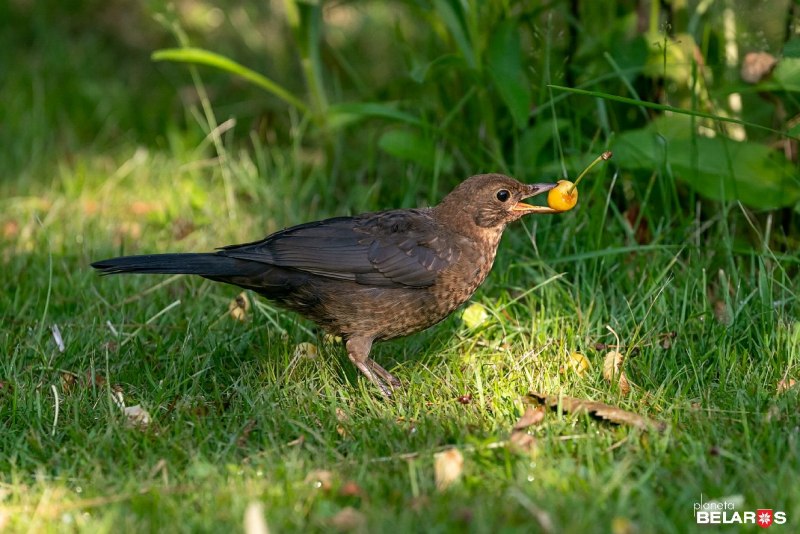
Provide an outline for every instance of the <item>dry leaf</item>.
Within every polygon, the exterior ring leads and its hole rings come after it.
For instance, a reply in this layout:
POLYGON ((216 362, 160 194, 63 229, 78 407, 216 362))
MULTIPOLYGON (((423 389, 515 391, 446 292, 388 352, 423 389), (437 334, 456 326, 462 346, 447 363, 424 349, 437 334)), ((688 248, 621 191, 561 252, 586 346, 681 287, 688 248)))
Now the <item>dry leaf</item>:
POLYGON ((264 508, 262 503, 253 501, 249 503, 245 511, 244 518, 244 530, 245 534, 269 534, 269 529, 265 519, 264 508))
POLYGON ((513 427, 514 432, 527 429, 528 427, 540 424, 543 420, 545 416, 545 409, 541 406, 534 408, 530 406, 526 406, 525 412, 515 424, 513 427))
POLYGON ((248 440, 250 435, 256 426, 256 419, 249 419, 245 425, 236 441, 237 445, 241 447, 245 446, 248 440))
POLYGON ((84 378, 87 387, 95 386, 100 387, 104 386, 106 382, 104 375, 98 373, 94 373, 90 370, 86 372, 84 378))
POLYGON ((120 246, 127 241, 138 241, 142 235, 142 229, 141 224, 135 221, 125 221, 116 228, 113 239, 115 246, 120 246))
POLYGON ((151 417, 149 413, 139 405, 134 405, 132 406, 124 407, 122 412, 126 415, 128 426, 135 427, 141 429, 148 427, 151 422, 151 417))
POLYGON ((583 376, 590 368, 590 362, 582 353, 574 352, 569 355, 568 364, 571 369, 579 376, 583 376))
POLYGON ((366 518, 363 513, 360 512, 352 507, 345 507, 329 519, 330 525, 339 530, 348 531, 363 528, 366 524, 366 518))
POLYGON ((625 395, 629 394, 631 389, 629 382, 622 368, 624 358, 620 352, 611 350, 607 353, 604 360, 603 372, 603 376, 606 381, 613 384, 615 381, 615 377, 621 392, 625 395))
POLYGON ((295 446, 301 446, 303 445, 305 441, 305 437, 304 435, 300 435, 299 437, 292 440, 285 445, 292 447, 295 446))
POLYGON ((509 438, 509 445, 512 451, 520 453, 530 453, 536 450, 537 444, 536 438, 523 430, 513 430, 509 438))
POLYGON ((794 387, 797 383, 795 379, 791 378, 783 378, 778 382, 777 387, 777 393, 783 393, 794 387))
POLYGON ((341 336, 335 336, 331 334, 325 334, 323 338, 324 342, 330 344, 335 344, 342 343, 343 340, 341 336))
POLYGON ((458 449, 453 448, 440 452, 434 455, 434 470, 436 487, 438 491, 443 491, 460 479, 463 470, 464 460, 462 453, 458 449))
POLYGON ((78 374, 68 371, 63 371, 61 374, 62 391, 66 394, 70 393, 75 387, 85 387, 90 388, 94 386, 101 387, 105 385, 106 381, 105 377, 98 373, 93 373, 90 371, 86 371, 82 380, 78 381, 78 374))
POLYGON ((618 407, 595 401, 565 396, 547 395, 536 392, 529 392, 526 397, 528 401, 543 405, 553 409, 560 409, 565 413, 577 414, 585 412, 598 419, 605 420, 617 424, 625 424, 643 430, 654 430, 663 431, 667 426, 665 422, 656 421, 618 407))
POLYGON ((641 215, 641 207, 637 204, 632 204, 623 214, 624 218, 632 232, 636 243, 641 244, 649 244, 652 240, 652 235, 650 231, 647 217, 641 215))
POLYGON ((620 390, 623 395, 627 395, 631 392, 631 387, 629 382, 624 372, 621 371, 620 374, 618 383, 620 390))
POLYGON ((77 375, 74 373, 66 371, 61 372, 61 378, 62 392, 66 394, 70 393, 75 386, 77 382, 77 375))
POLYGON ((349 480, 342 484, 339 490, 339 495, 345 497, 364 497, 365 493, 361 487, 355 482, 351 480, 349 480))
POLYGON ((466 325, 468 327, 472 329, 476 328, 486 322, 489 316, 484 306, 478 303, 473 303, 465 308, 461 316, 462 320, 466 325))
POLYGON ((613 382, 614 378, 620 374, 621 368, 624 358, 620 352, 611 350, 607 353, 604 360, 603 373, 604 379, 609 382, 613 382))
POLYGON ((130 212, 134 215, 146 215, 158 209, 157 204, 153 202, 149 202, 138 200, 132 202, 129 206, 130 212))
POLYGON ((749 52, 744 57, 741 68, 740 73, 742 80, 749 84, 756 84, 768 76, 772 71, 777 63, 777 58, 766 52, 749 52))
POLYGON ((243 291, 229 303, 229 312, 231 317, 236 320, 241 321, 246 320, 248 311, 250 307, 249 299, 247 297, 246 292, 243 291))
POLYGON ((318 347, 314 344, 309 342, 301 342, 296 345, 293 354, 293 358, 297 360, 302 359, 307 359, 314 360, 318 355, 319 351, 318 347))
POLYGON ((17 221, 13 220, 7 220, 3 225, 2 235, 7 239, 13 238, 17 236, 19 232, 19 225, 17 221))
POLYGON ((660 340, 659 342, 661 347, 666 350, 670 349, 672 347, 673 341, 677 336, 677 332, 671 331, 672 332, 667 332, 659 335, 660 340))
MULTIPOLYGON (((348 414, 340 407, 336 407, 335 411, 336 419, 341 423, 347 423, 350 419, 348 414)), ((342 437, 347 437, 347 431, 343 425, 337 425, 336 430, 338 434, 342 437)))
POLYGON ((535 407, 527 406, 524 413, 513 427, 509 440, 509 444, 512 450, 518 452, 529 453, 535 450, 537 443, 537 439, 527 433, 527 428, 541 423, 545 416, 545 409, 541 406, 535 407))
POLYGON ((122 410, 125 408, 124 397, 122 389, 113 388, 111 397, 115 404, 122 410))

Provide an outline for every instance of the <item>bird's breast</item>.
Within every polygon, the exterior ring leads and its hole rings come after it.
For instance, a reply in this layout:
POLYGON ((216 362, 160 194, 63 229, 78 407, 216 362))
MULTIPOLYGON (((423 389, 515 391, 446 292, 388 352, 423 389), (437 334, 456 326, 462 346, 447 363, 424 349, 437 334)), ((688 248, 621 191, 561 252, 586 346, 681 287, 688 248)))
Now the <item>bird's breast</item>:
POLYGON ((492 268, 497 249, 497 240, 491 240, 481 244, 472 244, 462 248, 459 260, 450 268, 443 272, 431 289, 436 297, 436 301, 442 303, 442 312, 446 315, 468 300, 485 280, 492 268))

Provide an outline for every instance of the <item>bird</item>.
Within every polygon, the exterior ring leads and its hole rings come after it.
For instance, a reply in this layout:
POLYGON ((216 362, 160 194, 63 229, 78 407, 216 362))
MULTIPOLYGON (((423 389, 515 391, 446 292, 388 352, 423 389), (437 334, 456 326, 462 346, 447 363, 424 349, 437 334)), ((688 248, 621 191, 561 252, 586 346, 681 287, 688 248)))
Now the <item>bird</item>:
POLYGON ((327 332, 342 339, 351 362, 387 398, 403 384, 369 356, 374 343, 417 333, 442 321, 472 296, 491 270, 502 234, 508 224, 528 214, 557 213, 553 208, 528 204, 522 201, 553 189, 554 183, 525 184, 502 174, 479 174, 462 181, 433 208, 398 209, 335 217, 285 228, 258 241, 221 247, 208 253, 176 253, 123 256, 94 262, 90 265, 104 275, 123 273, 190 274, 248 289, 315 322, 327 332))

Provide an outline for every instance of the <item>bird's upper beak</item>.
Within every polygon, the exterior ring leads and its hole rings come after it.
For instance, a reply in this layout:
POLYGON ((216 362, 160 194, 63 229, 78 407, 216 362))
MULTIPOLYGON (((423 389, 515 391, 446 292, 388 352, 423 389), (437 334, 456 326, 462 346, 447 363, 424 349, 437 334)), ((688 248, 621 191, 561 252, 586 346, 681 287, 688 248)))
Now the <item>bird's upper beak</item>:
MULTIPOLYGON (((532 205, 522 202, 518 202, 512 209, 512 211, 528 213, 539 213, 543 214, 556 213, 559 211, 546 206, 538 206, 532 205)), ((530 184, 526 186, 528 190, 522 197, 523 199, 532 197, 548 191, 556 187, 556 184, 550 183, 552 184, 530 184)))

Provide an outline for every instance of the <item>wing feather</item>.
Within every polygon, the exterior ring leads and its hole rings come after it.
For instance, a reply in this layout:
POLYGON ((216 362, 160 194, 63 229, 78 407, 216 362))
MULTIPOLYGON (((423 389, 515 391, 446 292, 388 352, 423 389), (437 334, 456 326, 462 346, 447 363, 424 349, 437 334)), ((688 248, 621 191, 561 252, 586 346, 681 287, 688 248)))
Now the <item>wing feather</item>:
POLYGON ((393 210, 354 217, 340 217, 297 226, 275 233, 261 241, 225 247, 217 253, 230 257, 300 270, 331 279, 354 281, 363 284, 383 286, 427 287, 433 284, 440 272, 454 263, 461 254, 456 240, 440 238, 441 230, 431 216, 429 210, 393 210))

